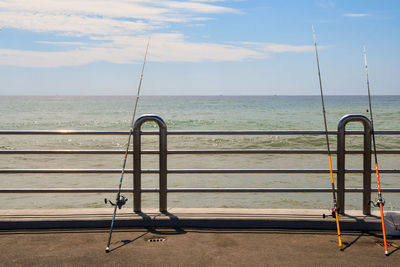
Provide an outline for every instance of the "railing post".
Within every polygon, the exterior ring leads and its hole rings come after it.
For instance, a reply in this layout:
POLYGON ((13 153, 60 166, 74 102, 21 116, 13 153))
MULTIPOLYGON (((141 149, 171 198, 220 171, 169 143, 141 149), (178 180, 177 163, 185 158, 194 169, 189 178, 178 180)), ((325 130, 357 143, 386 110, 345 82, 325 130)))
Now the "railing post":
POLYGON ((345 187, 345 135, 344 128, 345 130, 345 125, 341 124, 342 118, 339 123, 338 125, 337 144, 337 208, 339 209, 339 213, 344 214, 345 206, 345 191, 344 193, 345 187))
POLYGON ((364 141, 363 164, 363 214, 370 215, 371 211, 370 203, 371 197, 371 129, 372 129, 370 120, 366 117, 362 115, 344 115, 338 123, 337 158, 337 205, 341 214, 344 214, 345 208, 345 162, 345 129, 346 125, 350 122, 357 121, 362 122, 364 126, 364 141))
POLYGON ((167 210, 167 128, 165 123, 161 117, 154 115, 143 115, 136 120, 134 125, 133 136, 133 146, 134 151, 133 170, 133 178, 134 208, 134 212, 141 212, 141 172, 142 174, 141 165, 141 127, 144 122, 151 121, 158 123, 160 135, 159 136, 159 209, 162 213, 167 210))
POLYGON ((134 212, 140 212, 141 210, 141 139, 140 126, 136 128, 136 123, 133 132, 133 185, 134 207, 134 212))

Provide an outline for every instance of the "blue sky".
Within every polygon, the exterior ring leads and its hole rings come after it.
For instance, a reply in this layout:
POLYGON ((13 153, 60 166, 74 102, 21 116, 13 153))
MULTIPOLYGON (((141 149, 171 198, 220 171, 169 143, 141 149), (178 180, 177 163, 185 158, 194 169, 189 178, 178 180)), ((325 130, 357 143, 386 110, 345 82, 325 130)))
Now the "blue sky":
POLYGON ((400 37, 400 1, 348 1, 321 0, 299 1, 189 0, 185 1, 153 0, 36 0, 0 1, 0 77, 1 81, 0 94, 33 95, 135 95, 147 38, 151 35, 148 63, 145 71, 142 93, 149 95, 315 95, 319 93, 311 25, 316 29, 320 55, 321 70, 324 89, 327 95, 348 94, 352 95, 366 94, 365 77, 362 54, 362 45, 367 47, 372 94, 399 94, 398 77, 400 57, 397 49, 400 37))

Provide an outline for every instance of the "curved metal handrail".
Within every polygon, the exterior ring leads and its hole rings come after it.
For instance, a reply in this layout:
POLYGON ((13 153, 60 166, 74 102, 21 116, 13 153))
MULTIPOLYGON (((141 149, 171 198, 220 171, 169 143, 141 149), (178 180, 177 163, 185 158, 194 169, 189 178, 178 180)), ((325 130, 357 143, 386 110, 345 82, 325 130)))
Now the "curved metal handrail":
POLYGON ((159 208, 161 212, 167 210, 167 127, 163 119, 156 115, 142 115, 136 120, 134 124, 133 135, 133 143, 134 157, 133 164, 134 182, 133 180, 134 186, 133 192, 134 194, 134 212, 141 212, 141 172, 142 174, 141 165, 141 128, 144 122, 154 122, 158 124, 159 128, 159 197, 159 208))

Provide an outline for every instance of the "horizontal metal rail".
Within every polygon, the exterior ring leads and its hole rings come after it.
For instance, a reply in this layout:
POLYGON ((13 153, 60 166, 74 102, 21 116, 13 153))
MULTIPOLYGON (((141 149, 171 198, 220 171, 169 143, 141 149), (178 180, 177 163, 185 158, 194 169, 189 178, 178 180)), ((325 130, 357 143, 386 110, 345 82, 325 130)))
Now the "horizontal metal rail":
MULTIPOLYGON (((128 135, 130 131, 105 131, 83 130, 0 130, 0 135, 128 135)), ((156 134, 156 132, 153 133, 156 134)))
MULTIPOLYGON (((168 188, 167 193, 263 193, 267 192, 272 193, 280 193, 284 192, 289 193, 332 193, 332 188, 168 188)), ((0 188, 0 193, 108 193, 118 192, 118 189, 108 188, 38 188, 0 188)), ((142 188, 140 192, 151 193, 159 193, 159 188, 142 188)), ((355 193, 363 192, 363 188, 347 188, 344 192, 355 193)), ((387 188, 380 191, 390 193, 400 193, 400 188, 387 188)), ((120 190, 124 193, 133 192, 133 188, 125 188, 120 190)), ((377 189, 371 189, 372 192, 377 192, 377 189)))
MULTIPOLYGON (((54 173, 75 174, 100 174, 98 173, 106 174, 121 173, 121 169, 0 169, 0 174, 21 174, 23 173, 28 174, 43 173, 41 174, 50 173, 54 173)), ((160 171, 156 170, 152 170, 146 171, 147 170, 142 170, 143 173, 157 173, 160 171)), ((133 169, 125 169, 125 173, 133 173, 133 169)))
MULTIPOLYGON (((245 131, 239 130, 233 130, 221 131, 217 130, 199 131, 193 130, 187 131, 171 130, 167 131, 167 135, 321 135, 325 134, 325 131, 311 130, 286 130, 270 131, 250 130, 245 131)), ((128 135, 130 131, 104 131, 82 130, 0 130, 0 135, 128 135)), ((374 131, 375 134, 380 135, 400 135, 400 131, 374 131)), ((361 135, 365 133, 362 131, 346 131, 345 134, 348 135, 361 135)), ((159 135, 159 131, 142 131, 141 134, 144 135, 159 135)), ((328 131, 328 135, 336 135, 339 133, 336 131, 328 131)))
MULTIPOLYGON (((167 153, 172 155, 175 154, 328 154, 327 150, 285 150, 281 149, 273 150, 262 150, 250 149, 248 150, 168 150, 167 153)), ((113 154, 123 154, 126 152, 122 150, 0 150, 0 154, 106 154, 104 155, 113 154)), ((400 154, 400 150, 378 150, 377 153, 380 154, 400 154)), ((159 154, 159 150, 142 150, 140 154, 159 154)), ((362 154, 365 153, 361 150, 348 150, 345 154, 362 154)), ((331 154, 335 154, 339 153, 335 150, 331 150, 331 154)), ((133 154, 132 149, 127 153, 133 154)), ((373 152, 371 150, 371 155, 373 152)))
MULTIPOLYGON (((126 152, 122 150, 0 150, 0 154, 103 154, 107 155, 110 154, 123 154, 126 152)), ((159 154, 159 152, 157 151, 148 151, 143 154, 159 154)), ((127 153, 132 154, 134 154, 133 153, 132 149, 127 153)), ((144 152, 143 150, 142 153, 144 152)))
MULTIPOLYGON (((179 169, 171 170, 171 169, 166 171, 170 174, 202 174, 207 173, 214 174, 227 173, 231 174, 240 173, 269 173, 280 174, 311 173, 317 174, 318 173, 329 173, 329 170, 319 169, 191 169, 193 170, 185 169, 179 169)), ((391 170, 387 169, 385 170, 380 170, 380 173, 400 173, 400 170, 394 169, 391 170)), ((364 170, 345 170, 346 173, 364 173, 364 170)), ((337 173, 337 170, 333 170, 333 173, 337 173)), ((371 173, 375 173, 375 171, 371 169, 371 173)), ((149 173, 150 170, 145 170, 149 173)))
MULTIPOLYGON (((263 150, 250 149, 246 150, 168 150, 167 153, 170 154, 328 154, 328 150, 295 150, 297 149, 289 150, 283 149, 267 150, 263 150)), ((377 150, 377 154, 400 154, 400 150, 377 150)), ((365 153, 361 150, 350 150, 345 152, 348 154, 361 154, 365 153)), ((338 154, 337 150, 331 150, 331 154, 338 154)), ((152 154, 145 150, 141 152, 144 154, 152 154)), ((371 150, 371 155, 373 152, 371 150)))
MULTIPOLYGON (((203 131, 189 130, 183 131, 173 130, 166 133, 169 135, 323 135, 327 132, 316 130, 283 130, 265 131, 255 130, 251 131, 231 130, 224 131, 214 130, 203 131)), ((400 135, 400 131, 374 131, 375 134, 380 135, 400 135)), ((363 135, 365 131, 345 131, 345 135, 363 135)), ((148 131, 144 131, 140 133, 143 135, 156 135, 159 133, 157 132, 148 131)), ((336 131, 328 131, 327 133, 330 135, 336 135, 339 133, 336 131)))
MULTIPOLYGON (((169 174, 264 174, 295 174, 300 173, 307 174, 305 173, 314 174, 325 173, 329 173, 330 171, 326 169, 168 169, 167 172, 169 174)), ((24 173, 28 174, 39 173, 54 173, 77 174, 86 174, 97 173, 108 174, 119 173, 122 171, 119 169, 0 169, 0 174, 19 174, 24 173)), ((145 169, 140 171, 140 173, 147 174, 155 174, 159 173, 159 170, 153 169, 145 169)), ((380 173, 400 173, 400 169, 387 169, 385 170, 380 170, 380 173)), ((364 173, 364 170, 349 169, 351 170, 345 170, 346 173, 364 173)), ((133 169, 126 169, 124 173, 133 173, 133 169)), ((333 170, 333 173, 337 173, 337 170, 333 170)), ((375 173, 375 171, 371 169, 371 173, 375 173)))

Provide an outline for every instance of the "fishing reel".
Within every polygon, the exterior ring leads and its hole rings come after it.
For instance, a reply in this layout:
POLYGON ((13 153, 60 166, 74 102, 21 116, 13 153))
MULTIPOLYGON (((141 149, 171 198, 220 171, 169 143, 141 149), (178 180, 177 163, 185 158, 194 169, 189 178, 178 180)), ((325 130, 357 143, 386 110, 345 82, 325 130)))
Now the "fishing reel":
POLYGON ((124 204, 125 205, 128 200, 128 199, 121 195, 116 201, 116 203, 113 203, 110 199, 109 201, 106 197, 104 200, 105 204, 109 203, 113 206, 117 206, 120 210, 124 204))
POLYGON ((370 201, 369 204, 371 204, 375 207, 380 207, 380 204, 382 204, 382 208, 385 204, 385 198, 384 200, 381 196, 379 199, 379 197, 374 201, 376 202, 370 201))
MULTIPOLYGON (((339 212, 340 209, 332 208, 331 211, 331 215, 329 216, 333 216, 331 217, 336 218, 336 213, 340 213, 339 212)), ((324 217, 322 218, 326 218, 328 216, 325 214, 321 215, 324 217)))

